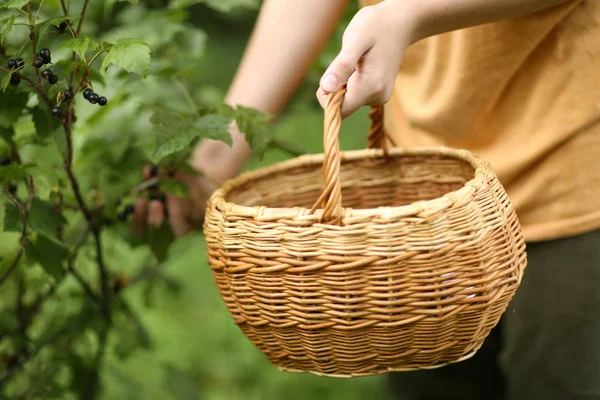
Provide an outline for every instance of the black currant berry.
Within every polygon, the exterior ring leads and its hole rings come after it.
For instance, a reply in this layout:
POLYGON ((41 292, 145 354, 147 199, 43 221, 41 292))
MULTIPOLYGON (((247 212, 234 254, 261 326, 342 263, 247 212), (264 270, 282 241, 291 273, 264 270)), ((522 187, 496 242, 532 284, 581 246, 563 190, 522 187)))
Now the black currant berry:
POLYGON ((10 185, 9 183, 7 188, 9 193, 13 194, 12 195, 16 194, 17 190, 17 186, 16 185, 11 183, 10 185))
POLYGON ((67 23, 66 21, 62 21, 60 25, 59 25, 57 29, 58 29, 60 33, 64 33, 67 27, 67 23))
POLYGON ((72 90, 69 89, 65 91, 64 94, 65 99, 72 99, 74 96, 74 94, 72 90))
POLYGON ((100 96, 98 100, 98 104, 101 106, 103 106, 107 105, 107 98, 103 96, 100 96))
POLYGON ((51 56, 51 51, 47 48, 42 48, 39 53, 40 57, 45 58, 47 58, 51 56))
POLYGON ((164 193, 160 193, 154 193, 149 196, 149 200, 152 201, 158 201, 162 203, 165 203, 166 201, 166 197, 164 193))
POLYGON ((128 214, 124 211, 118 213, 117 218, 119 221, 126 221, 128 216, 128 214))
POLYGON ((134 205, 130 204, 129 204, 125 206, 124 211, 124 212, 128 214, 132 214, 135 210, 135 209, 134 205))
POLYGON ((150 175, 151 177, 155 177, 158 176, 159 172, 159 167, 157 166, 158 165, 152 164, 150 168, 150 175))
POLYGON ((62 115, 62 111, 60 107, 57 106, 52 109, 52 115, 55 117, 60 117, 62 115))
POLYGON ((52 75, 53 77, 53 72, 51 70, 47 69, 42 72, 42 76, 43 78, 48 80, 52 75))
POLYGON ((15 58, 16 66, 19 69, 23 68, 25 64, 24 63, 23 59, 21 58, 17 58, 16 60, 15 58))
POLYGON ((52 75, 48 78, 48 82, 52 85, 56 84, 59 80, 58 76, 54 75, 52 75))
POLYGON ((16 86, 17 85, 21 82, 21 74, 17 72, 15 72, 11 75, 10 80, 10 82, 11 84, 16 86))
POLYGON ((33 61, 32 65, 37 69, 41 68, 44 64, 44 62, 41 58, 37 58, 33 61))
POLYGON ((97 104, 99 100, 99 96, 95 93, 92 93, 89 97, 89 99, 88 99, 91 104, 97 104))
POLYGON ((93 91, 90 89, 85 89, 83 92, 83 97, 87 100, 89 100, 91 95, 93 94, 93 91))
POLYGON ((6 156, 2 156, 4 157, 0 157, 0 166, 6 166, 10 164, 11 162, 11 161, 10 157, 6 156))
POLYGON ((10 60, 9 60, 7 65, 9 69, 14 69, 17 65, 17 61, 12 59, 10 60))

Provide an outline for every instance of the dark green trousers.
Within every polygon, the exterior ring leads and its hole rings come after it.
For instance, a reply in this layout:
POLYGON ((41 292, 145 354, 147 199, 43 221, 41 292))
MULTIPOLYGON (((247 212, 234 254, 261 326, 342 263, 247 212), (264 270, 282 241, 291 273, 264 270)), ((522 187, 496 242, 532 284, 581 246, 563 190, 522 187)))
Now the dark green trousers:
POLYGON ((600 400, 600 230, 586 234, 559 240, 527 244, 528 264, 521 285, 499 324, 490 335, 478 353, 469 360, 438 369, 388 374, 391 390, 398 399, 409 400, 600 400))

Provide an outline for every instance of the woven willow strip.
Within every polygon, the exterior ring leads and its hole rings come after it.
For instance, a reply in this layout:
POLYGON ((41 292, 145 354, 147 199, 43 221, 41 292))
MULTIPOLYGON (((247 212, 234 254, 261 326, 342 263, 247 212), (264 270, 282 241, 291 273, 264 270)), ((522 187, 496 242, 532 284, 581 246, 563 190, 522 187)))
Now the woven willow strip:
POLYGON ((240 175, 219 188, 208 202, 204 228, 208 257, 218 289, 237 326, 279 369, 340 377, 349 377, 423 368, 436 368, 474 355, 506 309, 522 278, 526 263, 525 245, 519 222, 505 191, 487 163, 468 152, 446 148, 390 149, 383 125, 383 107, 373 107, 369 149, 340 153, 338 138, 344 89, 332 96, 325 112, 324 154, 304 156, 240 175))

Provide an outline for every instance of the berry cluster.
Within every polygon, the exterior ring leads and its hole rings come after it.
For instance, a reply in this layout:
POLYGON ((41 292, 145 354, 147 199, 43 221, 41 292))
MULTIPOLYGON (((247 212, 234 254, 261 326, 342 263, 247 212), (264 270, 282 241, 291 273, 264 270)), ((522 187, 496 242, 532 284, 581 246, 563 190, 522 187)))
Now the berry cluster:
MULTIPOLYGON (((22 58, 15 59, 8 60, 8 68, 13 70, 10 80, 11 84, 17 86, 21 81, 22 77, 19 71, 24 68, 25 64, 22 58)), ((43 47, 32 62, 33 68, 39 69, 48 64, 51 64, 51 53, 49 49, 43 47)), ((52 85, 58 83, 59 78, 53 74, 51 70, 47 69, 42 72, 42 76, 52 85)))
POLYGON ((117 218, 121 221, 126 221, 129 215, 131 215, 135 210, 135 209, 134 205, 130 204, 129 204, 125 206, 122 211, 118 213, 117 218))
POLYGON ((93 91, 93 90, 88 88, 83 91, 83 97, 87 100, 92 104, 97 104, 101 106, 105 106, 107 103, 107 98, 103 96, 100 96, 93 91))
POLYGON ((54 75, 54 73, 49 69, 47 69, 42 72, 42 77, 48 81, 51 85, 53 85, 57 83, 59 79, 58 76, 54 75))
POLYGON ((17 70, 13 72, 10 78, 10 84, 14 85, 18 85, 21 81, 21 76, 20 72, 17 72, 20 70, 24 67, 24 62, 22 58, 18 58, 16 59, 12 59, 8 61, 8 68, 12 70, 17 70))

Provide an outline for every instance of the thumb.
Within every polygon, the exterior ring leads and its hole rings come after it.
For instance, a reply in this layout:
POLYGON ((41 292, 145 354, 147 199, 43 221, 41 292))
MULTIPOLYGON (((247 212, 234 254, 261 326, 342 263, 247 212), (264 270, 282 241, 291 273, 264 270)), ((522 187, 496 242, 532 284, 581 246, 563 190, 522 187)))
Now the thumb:
POLYGON ((372 47, 373 43, 371 39, 371 35, 368 35, 361 29, 350 24, 344 34, 341 51, 332 62, 323 75, 320 81, 320 89, 326 93, 332 93, 336 91, 345 84, 357 68, 362 57, 372 47))

